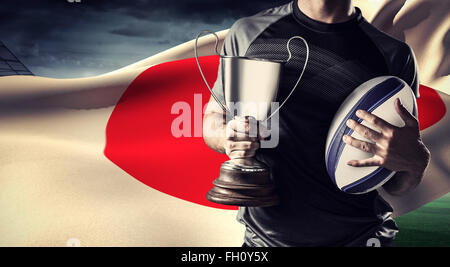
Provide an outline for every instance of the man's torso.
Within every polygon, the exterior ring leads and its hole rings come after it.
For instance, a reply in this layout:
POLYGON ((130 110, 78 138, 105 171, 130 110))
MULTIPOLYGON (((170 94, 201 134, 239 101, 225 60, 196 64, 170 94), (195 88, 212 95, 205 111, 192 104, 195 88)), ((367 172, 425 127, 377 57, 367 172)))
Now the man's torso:
MULTIPOLYGON (((225 41, 223 52, 228 55, 242 56, 285 61, 288 57, 287 40, 293 36, 302 36, 309 44, 309 58, 304 75, 291 97, 281 109, 279 115, 279 145, 275 148, 258 150, 257 158, 270 166, 273 180, 282 203, 274 207, 239 207, 238 220, 246 225, 245 242, 251 246, 318 246, 363 245, 370 237, 377 237, 388 244, 393 238, 397 230, 395 223, 390 219, 391 207, 375 192, 362 195, 350 195, 339 191, 331 181, 325 169, 324 155, 326 137, 331 120, 342 102, 357 86, 374 77, 385 75, 404 76, 405 81, 411 84, 417 83, 406 65, 394 66, 391 61, 408 60, 407 51, 402 51, 405 55, 394 55, 401 49, 410 49, 382 34, 366 22, 357 9, 358 14, 347 22, 335 24, 326 24, 311 20, 301 12, 294 1, 288 4, 261 12, 253 16, 238 20, 233 26, 225 41)), ((304 43, 295 38, 291 43, 292 59, 285 64, 280 84, 278 101, 285 99, 296 82, 305 62, 306 50, 304 43)), ((223 97, 219 78, 214 87, 215 91, 223 97)))

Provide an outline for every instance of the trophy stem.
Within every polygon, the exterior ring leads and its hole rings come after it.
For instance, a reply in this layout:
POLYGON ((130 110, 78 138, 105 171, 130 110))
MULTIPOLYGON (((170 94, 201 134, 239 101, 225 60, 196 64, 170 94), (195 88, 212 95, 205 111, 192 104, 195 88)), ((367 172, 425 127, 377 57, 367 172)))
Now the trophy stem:
POLYGON ((234 159, 224 162, 221 166, 219 177, 213 182, 214 186, 207 194, 207 198, 209 201, 221 204, 239 206, 250 206, 254 207, 273 206, 279 204, 279 198, 275 193, 274 186, 270 178, 270 172, 267 166, 253 158, 247 158, 245 159, 234 159))

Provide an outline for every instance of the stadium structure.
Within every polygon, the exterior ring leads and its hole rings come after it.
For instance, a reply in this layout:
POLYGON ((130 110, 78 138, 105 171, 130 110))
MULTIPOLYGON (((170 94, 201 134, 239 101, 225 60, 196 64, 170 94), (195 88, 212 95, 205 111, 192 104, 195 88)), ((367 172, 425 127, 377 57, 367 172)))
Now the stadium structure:
POLYGON ((0 76, 21 75, 33 75, 33 73, 14 55, 12 51, 8 49, 4 43, 0 41, 0 76))

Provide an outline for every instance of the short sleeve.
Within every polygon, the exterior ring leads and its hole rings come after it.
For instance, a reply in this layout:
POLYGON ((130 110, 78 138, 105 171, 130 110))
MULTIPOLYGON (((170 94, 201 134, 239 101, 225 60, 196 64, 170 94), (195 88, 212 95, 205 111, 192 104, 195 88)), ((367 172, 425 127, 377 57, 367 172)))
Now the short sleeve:
POLYGON ((401 71, 399 75, 399 77, 405 81, 411 88, 417 99, 418 97, 419 99, 419 85, 418 68, 413 50, 406 44, 404 49, 406 50, 405 57, 405 62, 401 71))

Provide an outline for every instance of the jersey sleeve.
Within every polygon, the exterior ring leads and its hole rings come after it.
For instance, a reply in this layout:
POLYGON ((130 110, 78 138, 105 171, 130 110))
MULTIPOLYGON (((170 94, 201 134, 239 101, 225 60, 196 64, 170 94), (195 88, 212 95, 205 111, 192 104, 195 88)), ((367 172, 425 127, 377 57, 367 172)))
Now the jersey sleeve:
POLYGON ((417 99, 418 97, 419 99, 419 85, 418 68, 413 50, 406 44, 405 45, 404 62, 405 62, 403 66, 401 71, 398 76, 406 82, 411 88, 417 99))

